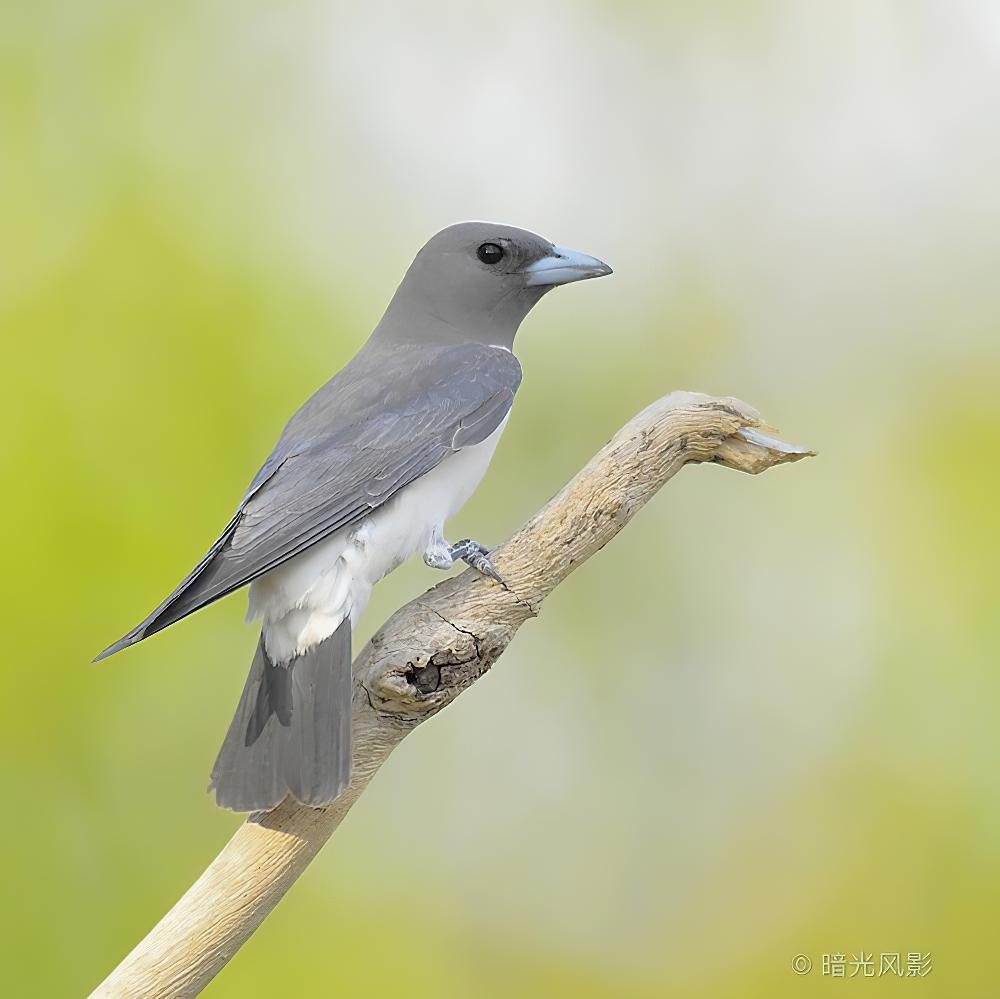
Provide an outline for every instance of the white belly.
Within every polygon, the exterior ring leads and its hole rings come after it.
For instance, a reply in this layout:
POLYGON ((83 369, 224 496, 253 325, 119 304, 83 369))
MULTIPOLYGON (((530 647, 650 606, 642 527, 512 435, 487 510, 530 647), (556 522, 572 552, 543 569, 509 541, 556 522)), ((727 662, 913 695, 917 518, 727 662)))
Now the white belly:
POLYGON ((325 640, 348 617, 354 625, 367 603, 374 584, 416 552, 426 549, 435 531, 440 533, 446 520, 466 502, 484 476, 507 419, 484 442, 447 456, 436 468, 398 492, 390 501, 356 524, 340 530, 256 580, 250 585, 248 619, 262 618, 265 647, 273 662, 285 662, 325 640))

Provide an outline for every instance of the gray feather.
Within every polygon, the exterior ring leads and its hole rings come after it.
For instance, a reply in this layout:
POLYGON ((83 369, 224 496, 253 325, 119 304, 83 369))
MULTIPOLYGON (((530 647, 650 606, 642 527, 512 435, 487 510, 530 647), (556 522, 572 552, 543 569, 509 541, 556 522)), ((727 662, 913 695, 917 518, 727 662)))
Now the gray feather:
POLYGON ((275 448, 253 481, 234 518, 198 565, 151 615, 99 655, 98 660, 137 642, 249 582, 336 531, 359 520, 387 501, 400 489, 437 466, 447 454, 485 440, 508 414, 521 377, 520 365, 509 351, 483 344, 413 344, 371 339, 347 366, 313 395, 290 420, 275 448))
POLYGON ((212 786, 219 805, 239 812, 271 809, 289 794, 305 805, 319 806, 332 802, 348 783, 351 771, 351 717, 352 707, 351 638, 349 621, 345 621, 333 635, 286 666, 271 663, 261 638, 243 693, 212 772, 212 786))

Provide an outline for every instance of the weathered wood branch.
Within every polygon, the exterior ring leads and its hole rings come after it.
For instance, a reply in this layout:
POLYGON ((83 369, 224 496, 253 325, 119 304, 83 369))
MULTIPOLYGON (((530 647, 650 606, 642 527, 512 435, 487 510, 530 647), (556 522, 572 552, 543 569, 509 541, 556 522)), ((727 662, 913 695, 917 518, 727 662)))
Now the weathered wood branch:
POLYGON ((94 996, 173 997, 196 995, 236 953, 312 860, 393 749, 417 725, 443 708, 491 668, 525 620, 535 615, 544 598, 577 567, 607 544, 664 483, 688 463, 712 462, 754 474, 814 453, 764 435, 758 414, 739 400, 673 392, 647 408, 622 428, 568 484, 492 556, 508 585, 506 589, 470 571, 442 582, 392 615, 354 661, 354 758, 351 784, 336 802, 319 810, 287 801, 269 813, 248 818, 198 880, 95 992, 94 996))

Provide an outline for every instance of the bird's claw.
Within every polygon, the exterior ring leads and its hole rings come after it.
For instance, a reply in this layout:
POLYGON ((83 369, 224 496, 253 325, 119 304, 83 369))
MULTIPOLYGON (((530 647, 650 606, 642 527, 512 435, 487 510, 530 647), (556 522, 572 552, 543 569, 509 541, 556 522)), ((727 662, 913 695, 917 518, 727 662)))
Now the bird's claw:
POLYGON ((493 564, 489 557, 490 549, 478 542, 471 539, 464 539, 451 546, 450 553, 452 559, 461 559, 477 571, 495 581, 506 588, 506 583, 493 564))

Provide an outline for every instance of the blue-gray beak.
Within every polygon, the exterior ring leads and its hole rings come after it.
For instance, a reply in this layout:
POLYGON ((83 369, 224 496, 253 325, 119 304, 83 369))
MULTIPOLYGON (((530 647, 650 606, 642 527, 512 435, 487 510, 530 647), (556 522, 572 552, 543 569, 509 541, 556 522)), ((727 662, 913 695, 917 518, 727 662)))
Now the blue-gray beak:
POLYGON ((597 258, 575 250, 554 246, 547 255, 525 268, 526 282, 528 286, 553 286, 612 274, 612 268, 597 258))

